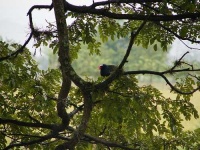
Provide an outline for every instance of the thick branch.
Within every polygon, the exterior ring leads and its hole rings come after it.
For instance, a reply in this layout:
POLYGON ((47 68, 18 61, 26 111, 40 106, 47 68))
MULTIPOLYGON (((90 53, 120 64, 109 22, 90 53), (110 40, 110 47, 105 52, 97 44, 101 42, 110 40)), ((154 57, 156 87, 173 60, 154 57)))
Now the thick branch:
POLYGON ((78 128, 76 129, 78 130, 73 130, 74 132, 74 134, 71 140, 64 143, 56 147, 56 150, 63 150, 67 148, 67 149, 72 150, 73 150, 75 146, 80 140, 84 134, 86 130, 87 126, 87 124, 89 120, 91 114, 92 108, 92 97, 90 93, 91 92, 85 91, 83 91, 84 103, 83 114, 81 122, 78 128))
MULTIPOLYGON (((67 126, 69 125, 70 118, 66 111, 66 103, 68 94, 70 90, 71 84, 71 80, 67 77, 63 77, 63 80, 59 94, 57 102, 57 108, 58 116, 62 119, 62 123, 67 126)), ((66 74, 62 74, 63 76, 66 74)))
MULTIPOLYGON (((71 4, 67 2, 65 2, 65 7, 69 10, 73 12, 82 13, 86 13, 100 15, 110 18, 117 19, 122 19, 135 20, 139 20, 156 21, 167 21, 180 20, 188 18, 199 18, 200 14, 200 13, 188 13, 173 15, 150 15, 152 16, 147 15, 131 14, 118 14, 107 11, 109 10, 103 9, 94 9, 95 3, 89 6, 76 6, 71 4)), ((117 1, 116 2, 117 4, 117 1)))
POLYGON ((66 20, 66 17, 64 13, 64 7, 63 0, 61 3, 61 0, 60 1, 56 1, 54 0, 53 2, 55 14, 57 27, 58 32, 59 48, 58 54, 59 56, 59 61, 61 65, 60 70, 61 68, 62 73, 66 75, 63 76, 69 77, 78 87, 84 88, 84 83, 85 83, 83 79, 77 75, 73 68, 72 69, 69 53, 69 45, 68 32, 66 20))
MULTIPOLYGON (((65 109, 65 105, 67 100, 67 98, 71 85, 71 80, 66 75, 65 71, 65 67, 63 64, 62 58, 60 57, 60 61, 61 67, 60 67, 62 72, 63 80, 60 92, 59 93, 57 101, 57 109, 58 115, 62 120, 63 125, 68 126, 70 120, 68 115, 65 109)), ((66 26, 66 24, 63 20, 63 26, 60 26, 58 27, 61 32, 57 33, 59 34, 60 48, 59 52, 59 56, 65 55, 64 56, 65 58, 63 59, 69 59, 68 54, 69 56, 69 51, 68 42, 67 44, 68 38, 67 32, 68 31, 64 30, 64 26, 66 26), (65 34, 62 34, 60 33, 64 31, 65 31, 65 34), (64 49, 64 52, 60 52, 63 51, 64 49), (67 53, 64 53, 65 52, 67 53)), ((53 7, 50 5, 34 5, 34 6, 30 8, 29 12, 26 14, 29 15, 30 27, 33 33, 34 32, 35 37, 37 37, 37 34, 40 34, 40 32, 35 30, 33 25, 32 16, 32 11, 35 9, 49 9, 49 10, 53 7)), ((60 8, 62 8, 61 6, 60 8)))

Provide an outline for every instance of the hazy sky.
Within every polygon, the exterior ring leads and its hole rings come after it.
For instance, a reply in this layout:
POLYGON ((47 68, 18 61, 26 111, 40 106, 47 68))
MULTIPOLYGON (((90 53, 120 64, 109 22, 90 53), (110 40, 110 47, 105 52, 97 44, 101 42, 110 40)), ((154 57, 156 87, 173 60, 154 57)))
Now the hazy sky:
MULTIPOLYGON (((19 42, 22 44, 27 37, 27 34, 30 33, 29 27, 28 24, 28 16, 26 15, 30 7, 35 4, 50 4, 51 2, 51 0, 8 0, 4 1, 1 1, 0 6, 0 15, 1 13, 0 22, 0 36, 7 40, 14 40, 15 42, 19 42)), ((35 10, 34 14, 37 18, 37 22, 39 23, 43 22, 44 18, 44 17, 48 17, 52 19, 53 19, 53 15, 51 13, 51 15, 47 13, 44 15, 38 15, 38 11, 36 12, 35 10)))

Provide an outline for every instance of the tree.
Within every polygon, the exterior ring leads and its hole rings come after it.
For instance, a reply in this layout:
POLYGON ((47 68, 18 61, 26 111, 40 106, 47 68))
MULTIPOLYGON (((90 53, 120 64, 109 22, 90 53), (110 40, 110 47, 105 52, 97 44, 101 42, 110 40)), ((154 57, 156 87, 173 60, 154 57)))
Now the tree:
POLYGON ((120 72, 125 65, 134 44, 141 45, 145 48, 152 44, 157 51, 157 41, 165 52, 167 50, 167 46, 173 42, 175 38, 182 40, 187 40, 193 43, 198 43, 200 25, 199 24, 199 8, 200 6, 198 1, 190 1, 134 0, 111 0, 100 2, 94 2, 89 6, 76 6, 62 0, 53 0, 52 5, 36 5, 30 8, 28 14, 30 22, 31 33, 24 45, 10 44, 1 41, 0 68, 1 68, 0 91, 0 96, 1 100, 0 105, 1 112, 0 119, 1 131, 0 145, 1 149, 8 149, 22 147, 29 149, 55 149, 59 150, 66 149, 125 149, 129 150, 136 149, 176 149, 180 147, 188 149, 199 149, 200 144, 199 141, 200 134, 199 129, 192 131, 183 131, 183 126, 181 123, 182 119, 190 120, 191 117, 198 118, 198 112, 190 101, 191 96, 200 89, 199 78, 198 73, 200 69, 195 67, 183 60, 188 53, 183 54, 181 58, 177 60, 171 68, 163 71, 141 70, 135 70, 120 72), (86 44, 89 51, 93 54, 99 54, 101 42, 105 42, 110 38, 115 41, 117 38, 125 38, 128 34, 130 37, 124 56, 113 74, 106 78, 100 77, 96 80, 88 78, 84 79, 75 72, 72 63, 81 50, 81 43, 86 44), (59 69, 50 69, 46 71, 42 71, 38 69, 36 64, 32 59, 29 52, 25 47, 32 37, 37 40, 36 47, 38 47, 42 44, 47 45, 52 48, 54 53, 58 55, 60 65, 59 69), (149 85, 140 87, 135 76, 139 74, 150 74, 161 77, 169 86, 172 92, 176 94, 176 99, 165 98, 159 90, 149 85), (54 9, 56 21, 56 26, 50 23, 47 31, 34 27, 32 13, 36 9, 54 9), (167 77, 178 74, 182 72, 187 72, 187 76, 183 78, 178 78, 174 86, 167 77), (73 17, 75 21, 71 24, 67 26, 66 19, 73 17), (96 35, 100 35, 101 41, 96 40, 96 35), (13 48, 18 50, 13 52, 13 48), (119 23, 117 20, 123 20, 119 23))

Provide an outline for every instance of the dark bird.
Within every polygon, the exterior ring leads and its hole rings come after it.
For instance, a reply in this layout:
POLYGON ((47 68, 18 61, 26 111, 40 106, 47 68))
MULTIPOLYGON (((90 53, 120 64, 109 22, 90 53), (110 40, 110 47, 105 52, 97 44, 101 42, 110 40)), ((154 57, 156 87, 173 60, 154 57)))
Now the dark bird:
POLYGON ((109 65, 103 64, 99 66, 99 68, 101 76, 109 76, 116 68, 117 70, 117 66, 113 65, 109 65))

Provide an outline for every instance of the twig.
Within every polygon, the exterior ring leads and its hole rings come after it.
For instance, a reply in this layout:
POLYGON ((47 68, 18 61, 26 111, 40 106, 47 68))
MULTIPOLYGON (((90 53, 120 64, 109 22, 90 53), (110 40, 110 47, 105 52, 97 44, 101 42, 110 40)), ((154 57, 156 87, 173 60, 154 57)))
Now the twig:
MULTIPOLYGON (((186 47, 192 50, 200 50, 200 48, 196 48, 188 46, 185 42, 182 41, 184 40, 179 39, 186 47)), ((199 42, 197 43, 200 43, 200 41, 196 41, 198 42, 195 42, 195 43, 199 42)))
POLYGON ((69 113, 69 117, 71 118, 77 113, 82 110, 83 110, 84 105, 82 104, 81 106, 77 107, 76 106, 76 110, 75 108, 72 112, 69 113))
MULTIPOLYGON (((175 69, 175 68, 181 64, 181 60, 189 53, 187 50, 187 52, 183 54, 181 58, 177 61, 176 62, 172 68, 169 70, 171 71, 175 69)), ((166 72, 167 72, 167 71, 166 70, 166 72)))

